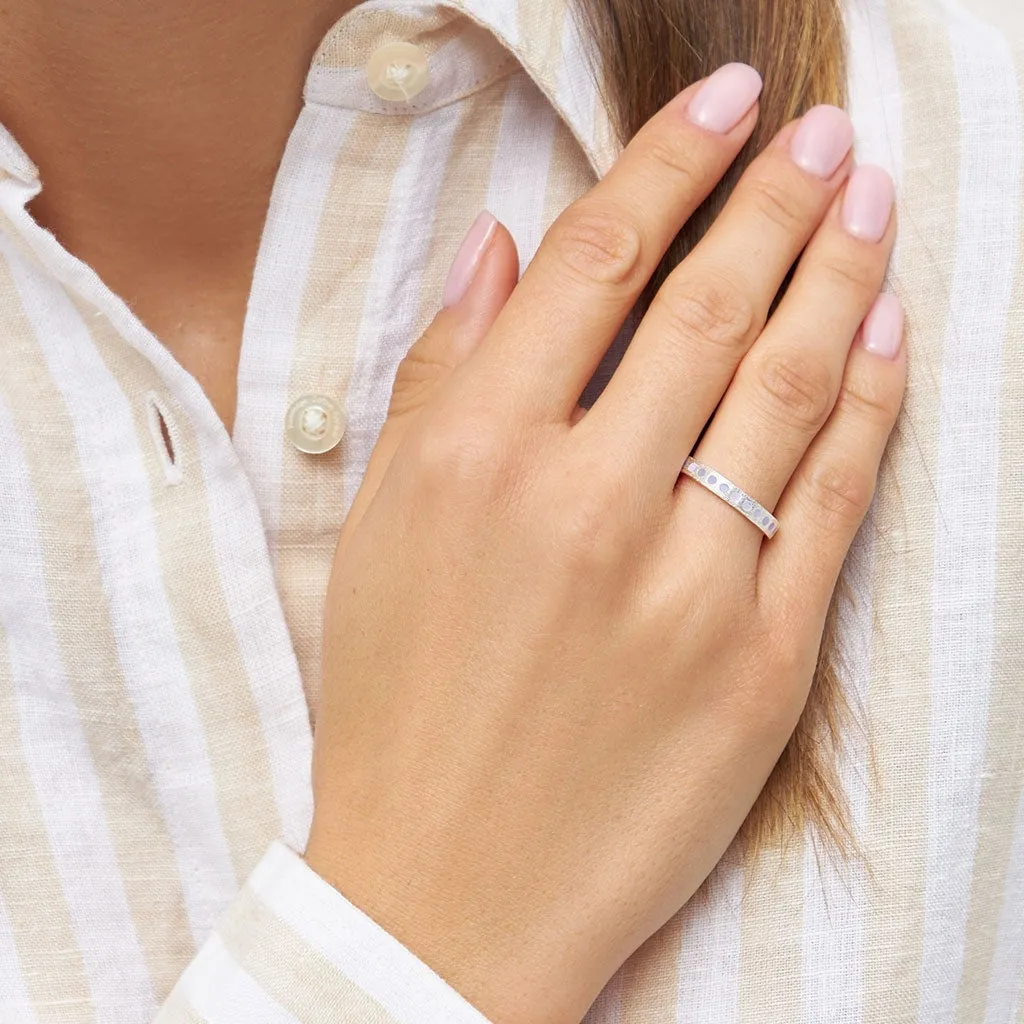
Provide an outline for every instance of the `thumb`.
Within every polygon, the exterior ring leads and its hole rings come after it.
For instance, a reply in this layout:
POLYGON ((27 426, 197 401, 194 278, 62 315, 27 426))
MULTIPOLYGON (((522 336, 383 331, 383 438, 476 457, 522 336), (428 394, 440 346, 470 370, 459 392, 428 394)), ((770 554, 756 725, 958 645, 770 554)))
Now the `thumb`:
POLYGON ((420 410, 452 372, 466 361, 494 323, 518 282, 519 269, 516 245, 510 234, 491 214, 484 212, 476 220, 467 234, 452 265, 443 293, 443 308, 433 322, 411 348, 397 369, 388 416, 389 434, 399 420, 406 427, 411 414, 420 410))

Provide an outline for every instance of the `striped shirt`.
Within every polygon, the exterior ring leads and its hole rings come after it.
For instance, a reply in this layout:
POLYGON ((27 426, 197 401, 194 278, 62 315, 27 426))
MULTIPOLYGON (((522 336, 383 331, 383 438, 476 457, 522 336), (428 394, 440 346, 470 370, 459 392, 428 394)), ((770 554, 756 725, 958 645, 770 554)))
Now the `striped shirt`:
MULTIPOLYGON (((525 264, 554 217, 607 170, 617 153, 584 37, 563 0, 366 0, 330 29, 316 55, 272 195, 245 320, 234 433, 230 438, 202 391, 119 298, 32 219, 25 205, 42 187, 27 153, 0 127, 0 1016, 4 1024, 64 1022, 482 1024, 484 1018, 418 959, 311 872, 300 859, 311 817, 310 765, 323 599, 335 541, 383 421, 396 364, 435 313, 446 271, 469 223, 486 206, 512 230, 525 264), (326 456, 303 455, 287 442, 283 424, 290 403, 311 392, 335 396, 349 417, 342 445, 326 456), (429 58, 430 84, 411 101, 379 99, 364 73, 370 56, 393 43, 413 43, 429 58)), ((864 859, 835 863, 810 835, 753 866, 731 849, 696 899, 623 965, 589 1013, 588 1024, 901 1024, 1024 1024, 1024 152, 1024 7, 1019 0, 848 0, 852 105, 859 159, 889 166, 898 184, 902 231, 890 278, 908 308, 909 390, 873 512, 848 562, 842 629, 846 687, 868 728, 850 737, 842 770, 864 859)))

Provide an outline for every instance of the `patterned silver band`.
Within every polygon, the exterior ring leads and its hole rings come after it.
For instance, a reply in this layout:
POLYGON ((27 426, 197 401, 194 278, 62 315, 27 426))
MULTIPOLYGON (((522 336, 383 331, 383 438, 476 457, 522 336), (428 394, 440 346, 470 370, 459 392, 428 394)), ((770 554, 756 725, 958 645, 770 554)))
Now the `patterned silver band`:
POLYGON ((686 475, 729 504, 756 526, 770 539, 776 534, 779 525, 775 517, 759 503, 740 488, 712 468, 695 461, 692 457, 687 457, 682 470, 686 475))

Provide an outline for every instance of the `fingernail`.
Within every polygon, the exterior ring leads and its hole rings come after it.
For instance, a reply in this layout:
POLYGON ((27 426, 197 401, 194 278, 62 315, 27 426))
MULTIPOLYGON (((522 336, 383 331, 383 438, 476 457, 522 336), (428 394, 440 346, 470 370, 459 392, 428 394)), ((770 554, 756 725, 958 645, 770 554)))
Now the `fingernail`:
POLYGON ((477 218, 469 230, 461 245, 451 268, 443 290, 442 304, 444 308, 449 308, 459 303, 465 295, 473 282, 483 257, 493 237, 498 222, 495 217, 485 210, 477 218))
POLYGON ((855 237, 873 243, 879 242, 885 234, 890 222, 895 195, 893 180, 883 168, 866 165, 855 169, 848 182, 842 208, 842 221, 846 230, 855 237))
POLYGON ((811 174, 824 179, 830 179, 843 163, 852 146, 853 140, 853 125, 846 112, 834 106, 822 105, 811 109, 803 118, 791 141, 790 148, 792 157, 799 167, 811 174))
POLYGON ((895 295, 884 293, 879 296, 864 322, 861 331, 861 343, 868 351, 888 359, 896 359, 902 346, 904 334, 904 311, 901 302, 895 295))
POLYGON ((711 75, 688 105, 688 117, 694 123, 712 132, 726 134, 732 131, 751 109, 761 93, 763 84, 761 76, 754 68, 742 63, 731 63, 720 68, 711 75))

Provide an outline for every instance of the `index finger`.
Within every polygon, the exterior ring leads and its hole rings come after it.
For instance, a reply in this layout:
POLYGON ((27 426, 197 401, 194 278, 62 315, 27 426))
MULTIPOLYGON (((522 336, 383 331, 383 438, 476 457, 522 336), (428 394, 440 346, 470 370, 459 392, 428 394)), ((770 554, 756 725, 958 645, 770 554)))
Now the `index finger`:
POLYGON ((544 416, 569 419, 584 388, 678 232, 715 187, 751 135, 757 120, 762 78, 751 66, 730 63, 682 92, 648 122, 633 139, 604 179, 559 216, 488 338, 478 350, 475 361, 500 375, 501 380, 544 416))

